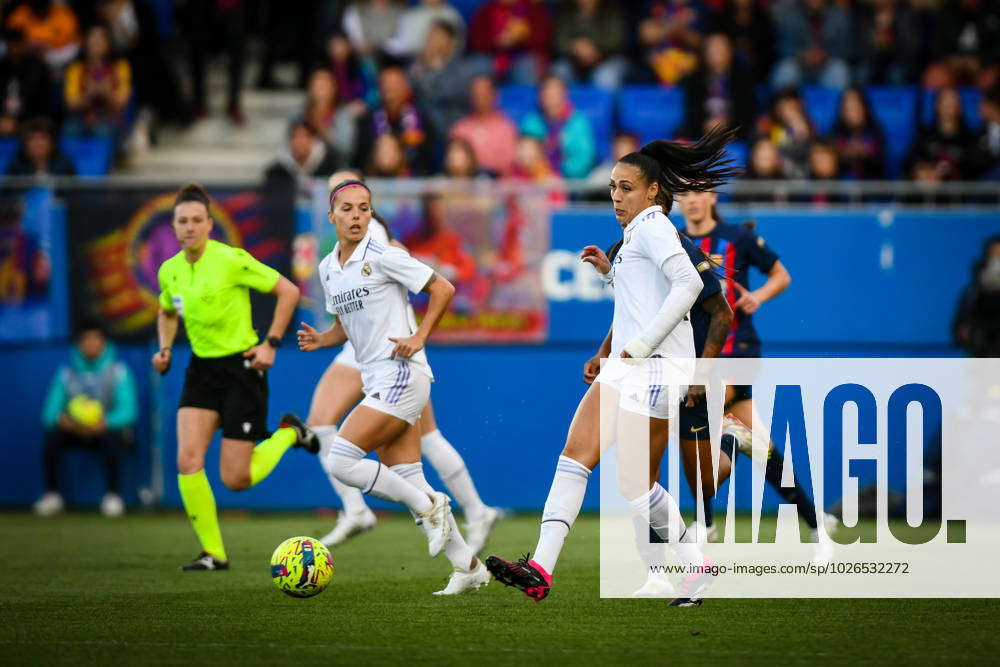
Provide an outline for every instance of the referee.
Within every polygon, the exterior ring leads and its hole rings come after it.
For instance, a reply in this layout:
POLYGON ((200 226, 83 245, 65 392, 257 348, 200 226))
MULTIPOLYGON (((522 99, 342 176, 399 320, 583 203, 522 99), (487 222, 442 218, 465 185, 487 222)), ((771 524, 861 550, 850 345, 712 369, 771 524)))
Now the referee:
POLYGON ((293 414, 284 415, 277 431, 270 435, 267 430, 268 387, 265 372, 273 365, 276 351, 298 301, 300 292, 293 283, 243 250, 209 239, 213 224, 209 199, 202 187, 193 184, 181 189, 175 200, 172 225, 182 250, 161 265, 158 275, 160 291, 157 327, 160 349, 152 358, 153 368, 162 374, 169 370, 180 317, 184 319, 193 354, 186 375, 177 420, 179 489, 183 504, 203 549, 201 555, 180 569, 187 571, 228 569, 228 562, 219 527, 214 496, 204 470, 204 458, 216 430, 222 428, 220 471, 223 483, 232 490, 244 490, 258 483, 270 473, 290 446, 301 447, 314 454, 320 449, 316 435, 293 414), (273 318, 265 341, 260 343, 252 326, 249 289, 278 296, 273 318))

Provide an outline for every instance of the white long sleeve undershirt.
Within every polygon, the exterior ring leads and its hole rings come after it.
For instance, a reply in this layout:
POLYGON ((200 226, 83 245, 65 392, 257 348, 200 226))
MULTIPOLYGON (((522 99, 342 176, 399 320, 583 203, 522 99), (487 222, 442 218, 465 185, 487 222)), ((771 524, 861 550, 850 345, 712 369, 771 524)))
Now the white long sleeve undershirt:
POLYGON ((659 347, 662 342, 690 311, 702 289, 702 280, 686 254, 682 253, 673 255, 665 260, 660 268, 670 283, 670 289, 666 298, 654 318, 639 335, 624 346, 624 351, 634 358, 647 358, 659 347))

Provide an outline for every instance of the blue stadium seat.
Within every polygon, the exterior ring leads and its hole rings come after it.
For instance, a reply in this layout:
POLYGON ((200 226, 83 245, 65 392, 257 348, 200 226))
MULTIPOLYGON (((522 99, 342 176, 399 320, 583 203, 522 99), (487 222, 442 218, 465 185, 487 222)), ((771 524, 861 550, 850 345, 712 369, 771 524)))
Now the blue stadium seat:
MULTIPOLYGON (((958 90, 962 105, 964 119, 969 129, 976 132, 982 129, 982 120, 979 113, 979 103, 981 96, 980 90, 976 88, 965 87, 958 90)), ((921 125, 928 126, 933 122, 934 114, 934 109, 938 95, 938 91, 934 89, 925 89, 922 96, 921 125)))
POLYGON ((0 173, 5 175, 18 149, 19 144, 17 139, 13 138, 4 138, 0 140, 0 173))
POLYGON ((685 121, 685 101, 683 88, 675 87, 645 86, 630 86, 622 89, 618 98, 618 112, 621 128, 626 131, 637 135, 643 144, 658 139, 672 139, 685 121))
POLYGON ((114 140, 95 137, 63 137, 60 141, 60 148, 74 164, 79 176, 104 176, 110 171, 114 150, 114 140))
POLYGON ((899 177, 902 161, 910 146, 916 129, 917 111, 917 90, 911 87, 901 86, 870 86, 866 91, 875 117, 881 125, 886 141, 886 164, 889 177, 894 178, 899 177))
POLYGON ((499 88, 499 106, 512 120, 518 127, 526 115, 537 108, 537 88, 533 86, 515 86, 511 85, 499 88))
POLYGON ((838 89, 815 86, 807 86, 801 91, 806 110, 818 134, 822 136, 828 135, 832 130, 836 121, 842 92, 838 89))
POLYGON ((593 130, 598 162, 607 158, 611 151, 611 140, 613 129, 613 119, 614 99, 612 94, 605 90, 591 86, 581 86, 570 86, 569 95, 573 106, 587 117, 593 130))
POLYGON ((729 144, 727 148, 729 155, 734 160, 734 165, 745 169, 748 161, 749 148, 746 142, 740 141, 736 141, 729 144))

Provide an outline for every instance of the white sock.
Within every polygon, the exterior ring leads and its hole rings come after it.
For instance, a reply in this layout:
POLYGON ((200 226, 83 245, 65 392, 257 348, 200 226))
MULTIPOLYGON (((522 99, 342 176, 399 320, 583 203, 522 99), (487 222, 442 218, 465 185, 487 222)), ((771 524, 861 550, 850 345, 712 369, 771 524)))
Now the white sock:
POLYGON ((433 504, 427 493, 411 484, 382 464, 372 459, 365 458, 367 453, 338 434, 329 454, 331 471, 341 482, 359 489, 376 497, 404 504, 413 512, 418 513, 426 512, 433 504))
POLYGON ((338 432, 337 426, 331 425, 312 426, 313 431, 317 434, 320 442, 320 461, 329 481, 335 492, 342 502, 344 512, 348 514, 362 513, 368 510, 362 491, 355 487, 346 485, 335 477, 332 471, 329 453, 338 432))
MULTIPOLYGON (((464 570, 468 570, 475 555, 462 536, 455 522, 453 515, 449 515, 449 521, 451 525, 451 533, 448 541, 445 546, 445 554, 452 566, 464 570)), ((399 464, 389 468, 411 484, 427 493, 435 491, 425 479, 422 463, 416 462, 405 464, 399 464)), ((424 529, 423 522, 414 514, 415 521, 424 529)))
POLYGON ((435 469, 448 490, 460 506, 468 521, 476 521, 485 513, 486 507, 480 498, 462 457, 446 438, 436 429, 421 437, 421 451, 435 469))
POLYGON ((646 494, 632 502, 632 506, 637 514, 648 516, 651 525, 658 535, 668 543, 681 561, 688 565, 702 565, 703 557, 697 544, 684 541, 686 527, 678 506, 672 496, 658 483, 654 483, 652 489, 646 494))
POLYGON ((540 565, 551 575, 554 569, 565 539, 581 508, 591 470, 577 461, 568 457, 560 456, 557 465, 557 469, 544 507, 539 539, 534 552, 534 561, 540 565))

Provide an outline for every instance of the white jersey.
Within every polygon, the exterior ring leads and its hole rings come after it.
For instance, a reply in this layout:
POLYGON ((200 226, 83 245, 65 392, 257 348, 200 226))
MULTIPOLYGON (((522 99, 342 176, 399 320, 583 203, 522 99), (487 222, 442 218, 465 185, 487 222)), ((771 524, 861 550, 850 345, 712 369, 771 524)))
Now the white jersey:
MULTIPOLYGON (((408 337, 416 331, 406 290, 417 293, 423 288, 434 273, 432 269, 402 250, 377 240, 370 225, 369 230, 342 268, 337 258, 340 243, 320 263, 319 272, 324 291, 327 311, 340 319, 363 375, 379 362, 389 360, 395 345, 389 338, 408 337)), ((425 353, 423 349, 409 359, 411 367, 433 378, 425 353)))
MULTIPOLYGON (((623 243, 614 260, 614 311, 612 329, 611 358, 617 358, 626 344, 638 336, 654 318, 666 299, 672 285, 661 270, 665 261, 675 255, 686 255, 675 229, 658 204, 642 211, 625 227, 623 243)), ((695 358, 692 326, 687 315, 663 340, 653 353, 668 358, 695 358)))

